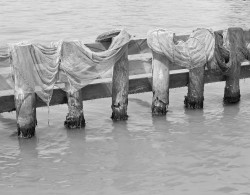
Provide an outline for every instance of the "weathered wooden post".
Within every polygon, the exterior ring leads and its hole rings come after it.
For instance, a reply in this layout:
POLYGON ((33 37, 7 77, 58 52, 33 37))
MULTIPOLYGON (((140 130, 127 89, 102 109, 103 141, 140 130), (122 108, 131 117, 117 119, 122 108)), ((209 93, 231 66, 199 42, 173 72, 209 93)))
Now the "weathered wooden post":
MULTIPOLYGON (((112 106, 111 104, 112 113, 111 117, 113 121, 123 120, 127 120, 128 117, 127 112, 128 101, 129 81, 129 73, 128 52, 128 44, 127 44, 124 49, 124 53, 123 54, 120 58, 115 64, 113 68, 112 87, 112 106)), ((113 38, 117 36, 122 31, 120 30, 115 30, 107 32, 106 32, 100 35, 96 38, 96 42, 100 42, 103 46, 112 44, 113 38)))
POLYGON ((14 80, 15 78, 15 96, 14 94, 16 113, 17 124, 18 136, 19 136, 23 138, 30 138, 34 136, 35 134, 35 128, 37 124, 36 113, 36 96, 35 92, 29 93, 24 89, 28 89, 27 83, 25 83, 20 74, 18 74, 15 70, 14 80))
POLYGON ((168 106, 169 104, 169 77, 170 79, 169 70, 169 66, 171 62, 168 60, 166 56, 158 53, 152 50, 152 54, 153 60, 152 59, 153 73, 152 90, 153 94, 152 105, 152 114, 155 115, 166 115, 168 106))
POLYGON ((112 114, 111 118, 114 120, 127 120, 128 117, 127 112, 128 101, 129 81, 129 74, 128 53, 128 46, 125 46, 125 51, 123 55, 121 57, 115 64, 113 69, 112 88, 112 107, 111 105, 112 110, 112 114))
POLYGON ((204 94, 204 77, 205 63, 204 66, 195 68, 189 70, 189 76, 188 89, 188 93, 185 97, 184 103, 186 108, 198 109, 203 108, 204 94))
POLYGON ((77 128, 85 127, 85 121, 83 111, 82 95, 81 90, 80 90, 76 92, 72 94, 73 93, 67 93, 68 105, 68 110, 69 112, 66 117, 64 124, 65 127, 70 129, 77 128))
POLYGON ((190 36, 190 38, 187 42, 188 45, 186 55, 189 56, 187 59, 189 61, 192 68, 190 68, 189 72, 188 93, 185 97, 184 103, 186 108, 199 109, 203 108, 204 96, 204 79, 205 65, 211 61, 213 59, 215 46, 215 42, 214 33, 207 29, 197 29, 197 30, 193 32, 190 36))
POLYGON ((230 69, 230 73, 229 71, 227 76, 226 74, 226 85, 224 91, 224 103, 236 103, 240 101, 240 96, 241 98, 240 91, 239 81, 240 73, 240 65, 237 65, 237 63, 233 63, 230 69))
POLYGON ((230 54, 229 62, 228 63, 230 64, 230 68, 228 70, 225 74, 226 78, 226 84, 224 92, 224 102, 227 103, 236 103, 240 101, 240 85, 239 87, 240 71, 241 63, 244 59, 248 58, 248 52, 246 46, 246 44, 244 38, 244 34, 243 29, 239 28, 229 28, 227 32, 228 37, 224 37, 224 40, 228 41, 229 44, 228 47, 230 54))

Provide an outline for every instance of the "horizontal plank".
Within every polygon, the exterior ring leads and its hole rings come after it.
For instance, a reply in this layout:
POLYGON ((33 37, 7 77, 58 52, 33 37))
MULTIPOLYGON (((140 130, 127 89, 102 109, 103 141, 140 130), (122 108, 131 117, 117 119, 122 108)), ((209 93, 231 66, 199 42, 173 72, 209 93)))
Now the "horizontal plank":
MULTIPOLYGON (((148 54, 143 54, 133 55, 129 56, 129 74, 130 76, 135 75, 145 74, 153 72, 152 71, 152 58, 151 53, 146 53, 148 54)), ((8 90, 12 89, 13 85, 11 81, 11 68, 9 67, 0 67, 0 91, 4 90, 8 90)), ((111 78, 113 73, 113 69, 112 68, 109 70, 100 77, 99 79, 102 78, 111 78)), ((184 69, 183 67, 175 66, 171 65, 170 68, 170 70, 184 69)))
MULTIPOLYGON (((81 92, 83 96, 83 100, 89 100, 103 98, 107 97, 111 97, 112 93, 112 83, 111 79, 102 79, 93 83, 81 89, 81 92)), ((152 91, 152 74, 142 74, 144 75, 130 76, 129 85, 129 94, 140 93, 152 91)), ((176 70, 170 71, 170 88, 174 88, 183 87, 188 85, 188 70, 176 70)), ((0 97, 0 113, 7 112, 15 110, 14 101, 14 95, 5 95, 0 97)), ((67 98, 66 93, 61 89, 55 89, 53 93, 52 99, 50 105, 54 105, 63 104, 67 103, 67 98)), ((222 81, 225 81, 225 77, 221 75, 216 75, 210 71, 206 70, 205 73, 205 83, 210 83, 222 81)), ((249 64, 241 66, 241 78, 250 78, 250 65, 249 64)), ((36 107, 42 107, 47 105, 37 96, 37 102, 36 107)))

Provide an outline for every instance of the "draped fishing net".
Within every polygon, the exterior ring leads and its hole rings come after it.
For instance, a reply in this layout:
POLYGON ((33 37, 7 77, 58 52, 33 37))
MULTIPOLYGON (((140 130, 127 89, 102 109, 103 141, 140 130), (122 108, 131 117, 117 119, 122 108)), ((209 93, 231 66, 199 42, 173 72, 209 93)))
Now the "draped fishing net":
POLYGON ((47 47, 37 44, 18 43, 18 44, 12 45, 11 50, 11 64, 13 72, 15 76, 15 92, 19 89, 23 89, 23 92, 30 93, 36 91, 37 94, 42 100, 48 104, 51 98, 54 86, 57 80, 59 65, 58 60, 59 52, 58 48, 54 47, 47 47))
POLYGON ((21 89, 25 92, 29 93, 35 91, 40 98, 49 105, 55 84, 59 80, 65 84, 64 90, 70 93, 73 93, 85 86, 95 79, 100 77, 104 73, 110 69, 120 58, 124 53, 130 40, 130 35, 124 30, 122 30, 115 38, 114 36, 112 43, 106 51, 98 52, 93 52, 80 41, 60 42, 52 45, 48 47, 37 44, 26 44, 24 43, 12 45, 10 49, 11 61, 11 66, 17 81, 15 83, 15 90, 21 89))
POLYGON ((213 73, 218 73, 220 74, 228 71, 229 67, 230 69, 228 62, 229 62, 230 54, 229 42, 227 34, 227 28, 226 30, 214 32, 215 40, 215 50, 213 58, 209 61, 207 65, 208 69, 213 71, 213 73))
MULTIPOLYGON (((49 104, 53 91, 54 86, 59 82, 65 84, 64 90, 70 93, 74 93, 94 80, 101 77, 103 73, 111 69, 114 64, 119 60, 126 50, 131 37, 124 29, 119 32, 115 32, 114 37, 112 33, 108 33, 108 39, 112 34, 112 43, 106 51, 94 52, 87 47, 80 41, 63 41, 46 46, 38 44, 22 43, 13 45, 6 47, 0 47, 0 68, 7 68, 11 63, 11 74, 0 74, 0 89, 4 90, 13 86, 10 81, 15 77, 15 90, 21 89, 27 93, 35 91, 43 101, 49 104)), ((234 37, 233 33, 242 33, 238 36, 243 36, 243 30, 228 29, 221 32, 216 32, 206 29, 197 29, 191 33, 186 41, 176 41, 173 33, 163 29, 148 32, 147 40, 148 46, 154 51, 166 56, 173 64, 190 69, 203 66, 206 64, 215 69, 219 69, 225 72, 230 66, 228 62, 230 53, 230 43, 229 36, 234 37)), ((250 44, 245 42, 243 39, 238 46, 239 54, 245 56, 246 60, 250 58, 250 44)), ((100 39, 104 39, 102 35, 100 39)))
POLYGON ((201 66, 204 66, 207 62, 211 60, 214 54, 214 50, 215 44, 214 34, 211 30, 205 29, 198 29, 192 32, 189 37, 187 41, 178 41, 178 44, 174 40, 174 33, 168 31, 164 29, 157 29, 148 33, 147 38, 147 42, 149 47, 155 52, 166 56, 170 62, 176 65, 184 67, 190 69, 201 66))
POLYGON ((93 52, 88 48, 81 42, 77 41, 78 42, 63 42, 61 46, 61 57, 60 68, 62 72, 62 79, 66 84, 65 90, 73 93, 85 86, 95 79, 101 77, 101 75, 108 71, 121 57, 124 53, 127 48, 127 45, 130 40, 130 35, 124 30, 120 32, 118 36, 114 37, 112 42, 108 50, 101 52, 93 52), (68 82, 65 82, 65 75, 66 78, 68 82))
POLYGON ((220 74, 230 74, 230 70, 232 66, 236 59, 241 62, 245 60, 249 60, 250 58, 250 53, 248 48, 248 44, 245 38, 243 29, 241 28, 229 28, 222 31, 218 31, 214 33, 215 35, 215 51, 213 59, 208 64, 208 68, 220 74))

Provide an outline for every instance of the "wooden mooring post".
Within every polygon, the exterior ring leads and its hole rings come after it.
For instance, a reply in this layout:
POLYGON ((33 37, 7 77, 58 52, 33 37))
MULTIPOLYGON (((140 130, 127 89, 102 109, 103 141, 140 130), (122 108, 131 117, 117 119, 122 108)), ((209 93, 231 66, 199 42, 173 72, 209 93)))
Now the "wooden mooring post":
POLYGON ((162 55, 157 53, 152 50, 152 59, 153 57, 152 63, 153 73, 152 90, 153 94, 152 105, 152 114, 155 115, 166 115, 169 103, 169 77, 170 79, 169 72, 169 66, 171 62, 169 61, 165 55, 162 55))
POLYGON ((240 96, 241 98, 240 91, 240 87, 239 83, 241 66, 241 62, 249 58, 249 53, 246 47, 246 43, 244 37, 244 33, 243 29, 239 28, 229 28, 227 33, 229 45, 230 58, 229 59, 229 67, 230 67, 226 73, 225 71, 226 80, 226 84, 224 92, 224 102, 227 103, 236 103, 240 101, 240 96))
POLYGON ((67 93, 68 105, 68 112, 69 112, 66 117, 64 124, 65 127, 70 129, 79 128, 85 127, 85 121, 83 111, 82 95, 81 90, 78 91, 72 94, 71 93, 67 93))
POLYGON ((124 54, 121 57, 115 64, 113 69, 112 86, 112 104, 111 106, 112 110, 112 114, 111 118, 115 121, 120 120, 127 120, 128 118, 127 111, 128 101, 129 81, 129 73, 128 52, 128 47, 126 46, 124 54))
POLYGON ((189 70, 189 76, 188 89, 188 93, 185 97, 184 103, 186 108, 198 109, 203 108, 204 96, 204 81, 205 63, 204 66, 195 68, 189 70))
POLYGON ((28 89, 27 83, 24 82, 20 75, 19 75, 15 72, 14 78, 15 80, 15 88, 14 97, 16 112, 18 136, 24 138, 30 138, 34 136, 35 134, 35 128, 37 124, 36 113, 36 95, 34 92, 28 93, 26 89, 28 89))

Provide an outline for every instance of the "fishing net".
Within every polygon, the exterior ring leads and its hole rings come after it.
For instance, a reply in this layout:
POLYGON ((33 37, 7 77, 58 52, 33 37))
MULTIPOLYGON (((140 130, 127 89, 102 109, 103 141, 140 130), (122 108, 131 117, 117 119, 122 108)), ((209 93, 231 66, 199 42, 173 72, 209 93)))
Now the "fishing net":
POLYGON ((57 47, 47 47, 37 44, 20 43, 18 44, 12 45, 11 50, 11 63, 13 74, 16 78, 15 83, 15 91, 19 89, 26 93, 31 93, 36 91, 37 95, 45 102, 48 104, 51 98, 54 86, 57 80, 58 71, 59 67, 58 58, 60 52, 57 47))
POLYGON ((61 55, 60 70, 62 71, 62 75, 61 80, 67 83, 64 90, 68 92, 73 93, 85 86, 95 79, 101 77, 101 75, 108 71, 121 57, 124 53, 127 48, 127 45, 130 40, 130 35, 126 31, 122 30, 116 37, 114 37, 112 42, 108 50, 101 52, 93 52, 88 48, 80 41, 70 42, 63 42, 61 46, 61 55))
POLYGON ((213 73, 220 73, 218 74, 224 73, 228 71, 230 67, 230 63, 228 63, 230 58, 230 53, 229 42, 227 34, 227 30, 223 30, 225 31, 220 31, 214 32, 215 40, 215 47, 214 56, 211 61, 207 64, 208 69, 213 71, 213 73))
POLYGON ((176 65, 184 67, 190 69, 198 67, 203 66, 209 61, 211 60, 214 54, 214 50, 215 44, 214 34, 211 30, 205 29, 198 29, 192 32, 189 37, 187 41, 180 41, 176 44, 174 41, 174 33, 168 31, 164 29, 157 29, 148 33, 147 38, 147 42, 149 47, 155 52, 166 56, 170 62, 176 65))
POLYGON ((108 50, 100 52, 93 52, 80 41, 60 42, 56 44, 52 44, 48 47, 38 44, 26 44, 24 43, 12 45, 10 49, 11 63, 12 70, 18 81, 15 82, 15 88, 16 90, 20 88, 25 92, 29 93, 32 92, 36 92, 41 99, 48 104, 50 102, 54 87, 57 81, 65 83, 65 87, 64 90, 70 93, 73 93, 85 86, 100 76, 111 68, 120 58, 124 53, 127 47, 127 45, 130 39, 130 35, 124 30, 121 31, 113 40, 108 50))

